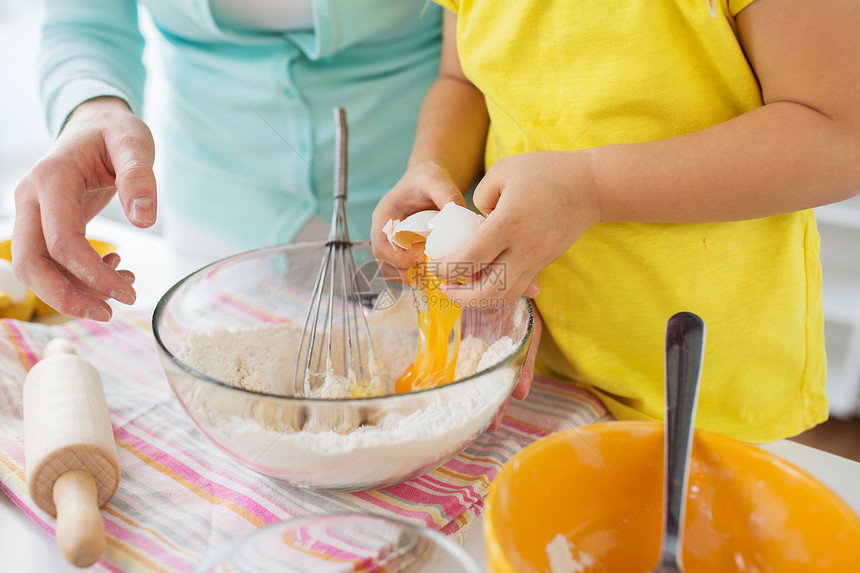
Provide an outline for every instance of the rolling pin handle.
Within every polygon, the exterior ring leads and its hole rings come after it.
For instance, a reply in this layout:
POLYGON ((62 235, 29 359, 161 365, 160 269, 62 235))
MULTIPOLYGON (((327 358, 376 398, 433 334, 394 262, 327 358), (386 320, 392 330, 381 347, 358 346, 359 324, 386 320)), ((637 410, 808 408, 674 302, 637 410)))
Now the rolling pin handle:
POLYGON ((67 339, 59 337, 58 338, 54 338, 48 342, 43 352, 43 359, 52 356, 67 354, 75 355, 77 354, 73 344, 67 339))
POLYGON ((97 503, 97 487, 92 474, 82 470, 69 470, 56 479, 53 490, 53 497, 57 512, 56 536, 58 545, 65 557, 72 565, 82 568, 90 566, 101 558, 105 545, 105 526, 97 503))

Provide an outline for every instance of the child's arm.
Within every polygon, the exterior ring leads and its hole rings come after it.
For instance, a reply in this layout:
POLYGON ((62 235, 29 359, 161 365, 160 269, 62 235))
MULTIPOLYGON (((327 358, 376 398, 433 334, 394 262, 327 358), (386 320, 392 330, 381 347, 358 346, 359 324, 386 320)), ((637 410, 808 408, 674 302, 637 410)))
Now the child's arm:
MULTIPOLYGON (((456 15, 446 10, 443 33, 443 44, 439 76, 427 93, 420 113, 415 140, 407 171, 395 186, 380 202, 374 211, 371 237, 375 256, 402 269, 412 266, 422 254, 417 249, 407 252, 392 247, 381 229, 389 219, 402 219, 415 212, 430 208, 440 208, 451 201, 464 205, 463 194, 483 171, 484 150, 489 121, 483 94, 463 75, 456 49, 456 15)), ((542 331, 541 316, 535 307, 531 342, 527 357, 512 395, 515 399, 523 399, 528 395, 533 379, 535 362, 542 331)), ((507 402, 488 429, 492 431, 498 428, 507 408, 507 402)))
POLYGON ((860 191, 860 38, 860 3, 823 0, 811 3, 800 0, 757 0, 739 13, 737 20, 742 46, 760 82, 765 105, 722 124, 694 134, 648 144, 602 148, 595 156, 595 169, 600 189, 602 219, 620 221, 694 222, 751 219, 804 209, 847 199, 860 191))
POLYGON ((371 235, 374 253, 379 258, 403 269, 412 266, 420 255, 418 250, 407 252, 392 247, 381 229, 389 219, 402 219, 420 210, 439 208, 451 201, 464 205, 463 194, 480 175, 483 169, 484 148, 489 120, 483 95, 463 74, 457 53, 456 40, 456 15, 446 10, 445 15, 439 76, 426 94, 419 116, 415 140, 406 173, 395 186, 379 203, 374 211, 371 235))
POLYGON ((506 264, 507 288, 500 294, 490 280, 485 291, 470 284, 447 291, 454 300, 463 304, 500 296, 511 301, 524 290, 530 279, 572 245, 593 223, 628 221, 678 223, 742 220, 770 216, 835 202, 855 195, 860 189, 860 97, 860 3, 823 0, 812 3, 801 0, 757 0, 738 14, 737 22, 742 45, 761 84, 765 105, 719 125, 691 134, 651 142, 600 147, 582 151, 528 153, 502 159, 492 166, 475 191, 475 204, 489 216, 473 241, 447 259, 464 265, 440 265, 441 269, 473 268, 493 262, 506 264))

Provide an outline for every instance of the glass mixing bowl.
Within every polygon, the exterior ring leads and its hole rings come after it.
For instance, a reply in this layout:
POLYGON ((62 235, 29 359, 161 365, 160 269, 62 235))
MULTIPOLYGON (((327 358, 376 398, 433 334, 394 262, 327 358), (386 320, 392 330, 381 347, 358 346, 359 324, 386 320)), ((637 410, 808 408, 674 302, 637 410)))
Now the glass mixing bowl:
POLYGON ((267 571, 312 571, 316 573, 481 573, 481 569, 466 551, 441 533, 396 519, 366 514, 307 515, 267 526, 234 541, 196 568, 194 573, 255 573, 267 571))
MULTIPOLYGON (((475 364, 478 353, 484 362, 452 383, 427 390, 376 397, 329 399, 295 396, 296 349, 325 247, 324 241, 271 247, 240 254, 204 267, 179 282, 162 297, 153 315, 153 329, 162 365, 172 389, 191 419, 213 442, 236 460, 260 473, 302 487, 347 491, 382 487, 415 477, 439 466, 466 448, 488 427, 512 391, 526 357, 533 321, 531 303, 523 297, 513 304, 462 310, 460 363, 475 364)), ((384 278, 367 241, 353 245, 360 309, 343 304, 335 295, 333 324, 337 326, 344 313, 361 312, 367 319, 375 356, 394 379, 415 359, 419 324, 411 290, 384 278)))

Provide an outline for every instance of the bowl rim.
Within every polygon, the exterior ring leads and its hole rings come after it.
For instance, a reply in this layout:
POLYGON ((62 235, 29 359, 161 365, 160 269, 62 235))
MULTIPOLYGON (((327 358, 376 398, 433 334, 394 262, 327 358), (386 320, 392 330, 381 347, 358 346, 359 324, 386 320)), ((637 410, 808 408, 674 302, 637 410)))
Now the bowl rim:
MULTIPOLYGON (((407 393, 394 393, 376 396, 341 398, 327 398, 288 396, 253 390, 231 385, 209 376, 190 367, 166 348, 157 327, 159 320, 164 313, 170 299, 188 280, 218 265, 234 260, 272 251, 280 251, 319 246, 325 247, 329 241, 301 241, 258 248, 242 252, 219 259, 199 268, 182 278, 166 291, 159 300, 152 315, 151 328, 158 347, 177 367, 199 380, 233 391, 244 392, 257 398, 266 397, 292 402, 329 404, 354 402, 361 403, 400 398, 404 396, 431 393, 468 382, 473 379, 499 369, 513 356, 521 352, 524 347, 528 348, 532 337, 535 317, 534 306, 530 298, 522 296, 516 300, 525 300, 527 316, 526 334, 510 353, 488 368, 449 383, 421 390, 414 390, 407 393)), ((351 241, 351 246, 370 247, 370 241, 351 241)), ((522 365, 518 372, 518 377, 522 370, 522 365)))
POLYGON ((300 516, 289 517, 280 521, 268 524, 229 541, 226 546, 213 552, 202 560, 194 569, 194 573, 204 573, 237 548, 266 531, 281 529, 320 519, 327 520, 331 519, 348 518, 368 519, 384 522, 412 530, 427 538, 446 553, 454 558, 463 569, 464 573, 483 573, 475 558, 462 547, 437 530, 411 522, 399 517, 385 516, 368 512, 336 512, 331 514, 321 513, 313 513, 300 516))

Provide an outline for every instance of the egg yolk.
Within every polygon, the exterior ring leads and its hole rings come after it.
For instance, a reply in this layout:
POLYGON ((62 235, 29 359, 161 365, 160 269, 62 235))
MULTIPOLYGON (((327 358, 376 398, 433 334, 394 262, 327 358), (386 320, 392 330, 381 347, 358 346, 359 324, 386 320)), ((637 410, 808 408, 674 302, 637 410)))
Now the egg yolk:
POLYGON ((397 381, 395 387, 396 393, 403 393, 430 388, 449 383, 454 380, 456 364, 460 340, 460 323, 461 309, 446 296, 440 288, 442 281, 428 270, 428 260, 408 270, 407 277, 415 294, 415 299, 418 306, 418 317, 419 339, 417 357, 414 364, 410 365, 397 381))

